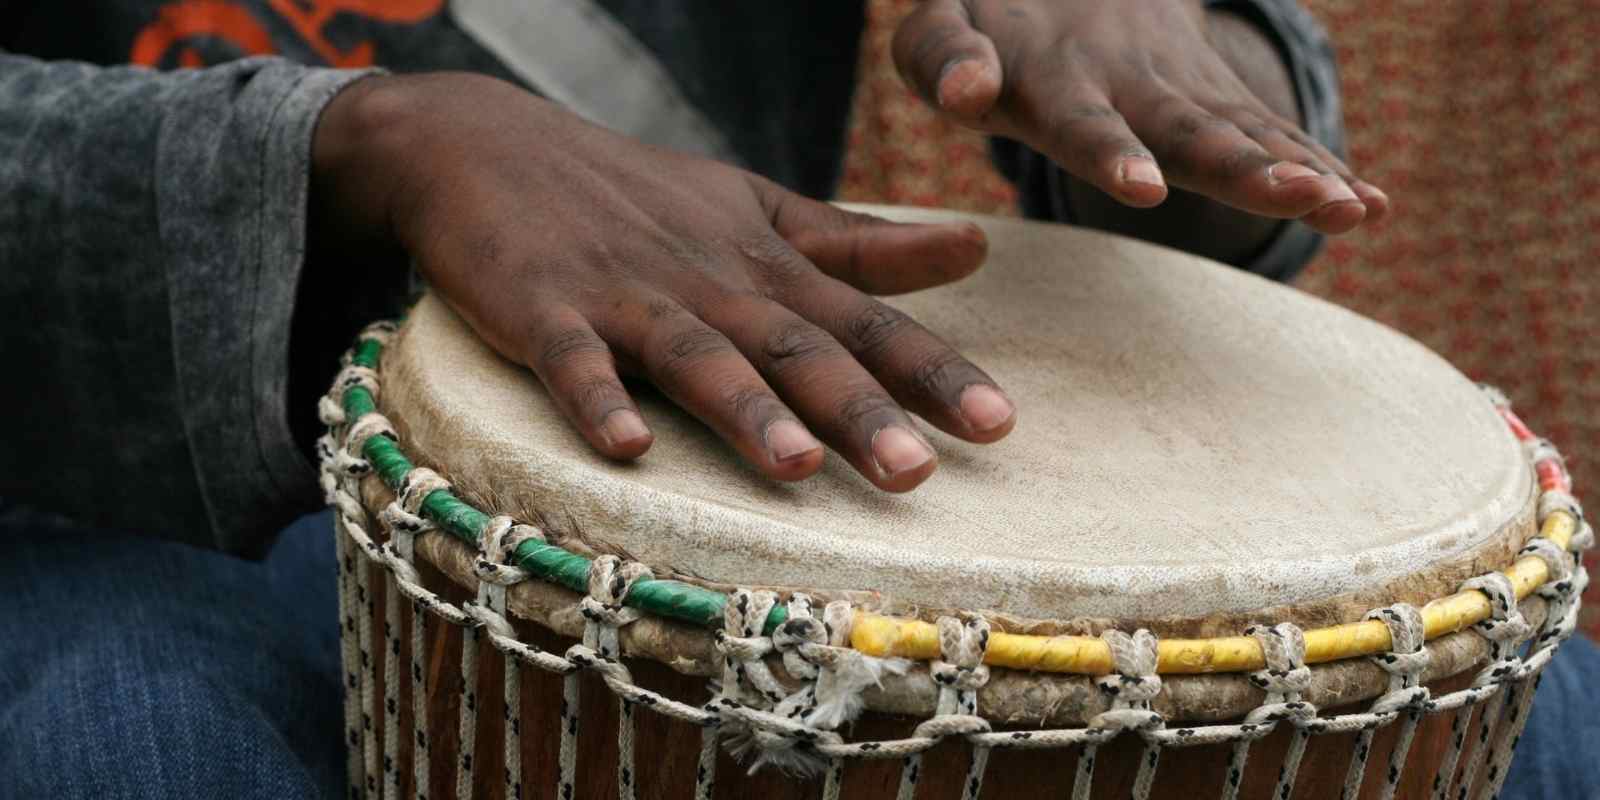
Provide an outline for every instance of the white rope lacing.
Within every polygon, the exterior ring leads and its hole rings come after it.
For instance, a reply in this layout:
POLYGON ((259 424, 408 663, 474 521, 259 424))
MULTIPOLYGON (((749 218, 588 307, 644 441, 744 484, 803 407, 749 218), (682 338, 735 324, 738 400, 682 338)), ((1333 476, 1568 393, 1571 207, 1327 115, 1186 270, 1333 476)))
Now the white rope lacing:
MULTIPOLYGON (((978 713, 978 695, 987 681, 988 622, 977 616, 939 618, 940 658, 928 666, 940 695, 933 715, 902 740, 845 742, 836 730, 861 712, 862 691, 910 667, 903 659, 875 659, 847 647, 855 610, 846 602, 828 603, 819 622, 811 598, 797 592, 786 601, 787 620, 768 636, 762 631, 778 596, 741 589, 730 593, 716 644, 724 665, 713 702, 699 708, 638 686, 621 660, 620 629, 641 615, 624 603, 634 583, 650 576, 643 566, 607 556, 595 560, 579 609, 585 620, 584 639, 561 656, 520 642, 507 613, 507 588, 531 577, 514 562, 519 544, 544 538, 537 528, 497 516, 484 527, 473 569, 479 581, 478 600, 456 607, 422 586, 414 562, 416 537, 434 529, 422 507, 429 495, 450 485, 423 467, 403 477, 395 500, 377 514, 389 536, 381 545, 366 533, 373 523, 359 500, 358 479, 372 471, 361 450, 369 436, 396 437, 385 417, 372 411, 351 422, 334 398, 353 385, 378 395, 377 375, 347 362, 319 411, 331 431, 317 442, 324 494, 336 513, 350 797, 377 796, 397 792, 400 596, 410 598, 410 681, 413 778, 418 798, 427 798, 430 759, 427 737, 425 619, 465 628, 457 794, 468 797, 473 787, 472 741, 477 731, 477 638, 485 636, 506 661, 504 691, 506 796, 521 797, 520 670, 524 664, 564 676, 558 797, 574 796, 579 712, 578 670, 595 671, 620 702, 618 795, 634 796, 632 710, 640 706, 704 728, 695 797, 711 798, 719 734, 754 763, 825 774, 824 799, 836 800, 847 759, 903 758, 901 794, 915 789, 923 753, 943 739, 960 735, 974 748, 963 796, 978 795, 991 749, 1081 747, 1073 797, 1088 797, 1098 746, 1130 730, 1147 743, 1133 789, 1135 798, 1149 795, 1162 748, 1219 743, 1233 744, 1222 796, 1237 794, 1250 745, 1286 720, 1296 729, 1273 797, 1288 796, 1309 736, 1358 731, 1358 745, 1343 787, 1346 797, 1359 791, 1376 728, 1404 720, 1386 775, 1384 797, 1392 796, 1417 721, 1423 713, 1454 711, 1451 749, 1433 794, 1447 797, 1473 706, 1490 697, 1479 733, 1480 757, 1469 760, 1457 787, 1460 799, 1476 784, 1485 798, 1497 792, 1527 713, 1534 682, 1557 648, 1574 631, 1579 599, 1589 580, 1577 556, 1595 543, 1593 531, 1571 493, 1547 490, 1540 497, 1538 519, 1561 510, 1580 522, 1566 549, 1537 537, 1521 552, 1544 560, 1551 578, 1537 592, 1547 603, 1547 616, 1521 658, 1518 650, 1530 634, 1507 578, 1491 572, 1462 584, 1489 597, 1492 616, 1473 627, 1490 644, 1490 661, 1467 688, 1434 699, 1419 681, 1429 662, 1417 609, 1402 604, 1371 612, 1389 628, 1392 650, 1372 659, 1390 674, 1389 688, 1364 712, 1323 718, 1302 696, 1310 684, 1303 633, 1294 625, 1254 626, 1246 632, 1261 644, 1267 667, 1248 676, 1263 693, 1262 702, 1239 723, 1172 728, 1151 706, 1163 687, 1156 670, 1156 638, 1147 631, 1103 633, 1112 655, 1113 674, 1094 679, 1110 705, 1081 728, 995 732, 978 713), (383 760, 374 726, 373 597, 367 566, 373 562, 386 573, 383 760), (1489 764, 1484 782, 1473 782, 1477 763, 1489 764), (786 687, 772 671, 780 661, 791 683, 786 687)), ((1536 460, 1562 463, 1554 448, 1542 441, 1528 445, 1536 460)), ((368 335, 388 338, 392 328, 368 335)))

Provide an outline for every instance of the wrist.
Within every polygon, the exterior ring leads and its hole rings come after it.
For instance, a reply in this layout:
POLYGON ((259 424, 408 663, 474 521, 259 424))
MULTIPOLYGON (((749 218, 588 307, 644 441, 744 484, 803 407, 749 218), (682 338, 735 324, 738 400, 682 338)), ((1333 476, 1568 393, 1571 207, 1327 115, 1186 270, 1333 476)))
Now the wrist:
POLYGON ((405 77, 378 75, 352 82, 326 105, 314 133, 311 154, 311 221, 322 242, 341 250, 375 247, 393 248, 397 240, 391 227, 393 197, 403 178, 396 165, 405 163, 390 153, 406 153, 413 112, 405 77))

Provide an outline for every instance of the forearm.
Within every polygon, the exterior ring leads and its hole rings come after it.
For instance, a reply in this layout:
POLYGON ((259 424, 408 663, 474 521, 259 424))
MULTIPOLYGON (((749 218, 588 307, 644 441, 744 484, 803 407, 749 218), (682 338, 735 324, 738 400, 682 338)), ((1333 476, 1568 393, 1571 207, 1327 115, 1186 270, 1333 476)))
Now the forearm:
POLYGON ((0 433, 0 495, 93 521, 236 551, 258 551, 269 531, 314 501, 312 475, 290 437, 284 405, 291 322, 304 254, 309 143, 320 108, 354 74, 308 69, 276 60, 247 60, 209 69, 167 72, 50 62, 0 53, 0 263, 0 295, 10 316, 0 355, 14 375, 2 392, 15 421, 0 433))

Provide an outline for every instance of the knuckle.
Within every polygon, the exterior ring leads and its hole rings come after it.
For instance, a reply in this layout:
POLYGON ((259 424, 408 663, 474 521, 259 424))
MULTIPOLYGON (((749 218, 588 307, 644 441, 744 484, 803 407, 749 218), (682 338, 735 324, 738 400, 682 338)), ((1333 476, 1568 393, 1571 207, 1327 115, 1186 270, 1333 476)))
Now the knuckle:
POLYGON ((713 329, 702 327, 694 327, 668 336, 655 365, 657 373, 664 378, 676 379, 707 359, 721 355, 731 350, 731 346, 725 337, 713 329))
POLYGON ((778 405, 776 398, 765 387, 755 386, 742 386, 730 392, 726 399, 726 403, 735 420, 747 428, 759 431, 778 405))
POLYGON ((542 343, 538 356, 539 365, 548 369, 559 368, 593 355, 606 352, 606 346, 589 331, 581 329, 567 329, 551 337, 542 343))
POLYGON ((1217 177, 1226 180, 1235 179, 1267 167, 1276 161, 1258 147, 1238 147, 1229 151, 1216 161, 1211 170, 1217 177))
POLYGON ((849 350, 862 354, 872 353, 881 350, 896 338, 910 323, 910 319, 904 314, 881 303, 869 302, 849 317, 846 326, 849 350))
POLYGON ((917 360, 910 371, 909 379, 914 390, 927 395, 942 396, 947 388, 955 388, 954 384, 969 376, 973 369, 964 358, 953 351, 941 348, 930 353, 917 360))
POLYGON ((781 286, 793 283, 811 270, 809 263, 792 248, 788 242, 770 232, 765 232, 736 240, 732 245, 738 254, 759 270, 762 279, 768 284, 781 286))
POLYGON ((673 318, 686 313, 684 309, 676 303, 665 300, 653 300, 645 308, 647 318, 656 322, 673 318))
POLYGON ((621 387, 608 376, 596 374, 583 377, 573 382, 568 390, 569 398, 576 406, 594 415, 597 420, 616 406, 622 395, 621 387))
POLYGON ((779 325, 769 332, 762 343, 762 354, 768 362, 775 366, 780 367, 812 361, 830 350, 834 344, 832 339, 825 333, 810 324, 800 321, 790 321, 779 325))
POLYGON ((1160 148, 1164 157, 1170 159, 1192 158, 1194 146, 1201 137, 1207 133, 1226 127, 1232 128, 1232 124, 1215 115, 1202 111, 1188 111, 1177 114, 1166 126, 1164 135, 1160 141, 1160 148))
POLYGON ((880 391, 859 389, 845 392, 833 406, 833 415, 836 421, 848 428, 877 427, 870 424, 896 408, 892 400, 880 391))

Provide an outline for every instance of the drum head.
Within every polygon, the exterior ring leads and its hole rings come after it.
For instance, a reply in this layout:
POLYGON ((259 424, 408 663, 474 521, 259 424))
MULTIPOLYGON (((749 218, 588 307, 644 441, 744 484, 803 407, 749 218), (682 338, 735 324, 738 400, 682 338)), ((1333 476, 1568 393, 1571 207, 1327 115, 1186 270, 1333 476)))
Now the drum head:
POLYGON ((940 469, 924 486, 906 495, 882 494, 831 453, 821 474, 798 484, 763 479, 697 421, 648 391, 638 396, 656 443, 638 463, 618 464, 597 456, 566 422, 531 371, 497 357, 440 299, 424 297, 385 357, 382 403, 416 461, 438 469, 489 510, 542 518, 646 562, 722 584, 879 592, 887 609, 959 608, 1033 619, 1168 620, 1167 631, 1232 631, 1267 608, 1302 624, 1354 620, 1377 602, 1419 602, 1454 590, 1460 579, 1506 561, 1532 530, 1533 481, 1518 445, 1477 387, 1436 355, 1394 330, 1284 286, 1168 249, 1064 226, 918 210, 872 209, 903 220, 975 219, 989 233, 992 254, 983 270, 961 283, 890 300, 989 372, 1020 407, 1016 431, 997 445, 970 445, 922 426, 940 454, 940 469))

